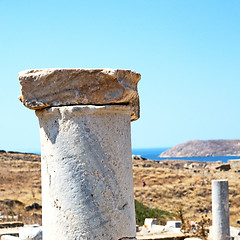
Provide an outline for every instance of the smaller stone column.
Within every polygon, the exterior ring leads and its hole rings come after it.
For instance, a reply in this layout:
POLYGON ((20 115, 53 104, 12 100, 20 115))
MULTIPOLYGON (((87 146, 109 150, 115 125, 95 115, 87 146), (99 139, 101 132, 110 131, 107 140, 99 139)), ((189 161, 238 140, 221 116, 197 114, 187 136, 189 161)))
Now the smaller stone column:
POLYGON ((230 238, 230 233, 229 212, 229 195, 228 184, 228 180, 213 180, 212 183, 212 232, 213 240, 229 240, 230 238))

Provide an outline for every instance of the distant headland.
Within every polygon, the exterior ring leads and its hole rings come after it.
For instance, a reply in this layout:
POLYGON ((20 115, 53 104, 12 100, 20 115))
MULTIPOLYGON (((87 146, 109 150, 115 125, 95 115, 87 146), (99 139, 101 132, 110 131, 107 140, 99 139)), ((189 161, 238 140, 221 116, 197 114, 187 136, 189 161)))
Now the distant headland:
POLYGON ((228 156, 226 155, 236 156, 240 155, 240 139, 237 139, 233 140, 193 140, 177 145, 170 149, 162 153, 161 153, 159 157, 188 157, 221 156, 228 156))

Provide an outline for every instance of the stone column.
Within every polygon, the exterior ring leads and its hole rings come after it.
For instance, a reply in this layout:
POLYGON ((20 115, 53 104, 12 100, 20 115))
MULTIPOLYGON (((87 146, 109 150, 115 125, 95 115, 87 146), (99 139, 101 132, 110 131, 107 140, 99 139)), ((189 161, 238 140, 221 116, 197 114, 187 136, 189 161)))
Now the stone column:
POLYGON ((230 233, 229 212, 229 195, 228 184, 228 180, 213 180, 212 183, 212 232, 213 240, 229 240, 230 238, 230 233))
POLYGON ((132 170, 131 149, 130 122, 139 118, 139 111, 137 85, 140 78, 140 74, 127 70, 95 69, 47 69, 43 70, 30 70, 19 73, 19 78, 22 88, 22 95, 20 99, 24 105, 31 109, 36 109, 36 114, 39 119, 40 127, 42 162, 42 193, 43 215, 43 236, 45 240, 53 239, 66 240, 71 239, 106 240, 135 239, 136 233, 132 170))

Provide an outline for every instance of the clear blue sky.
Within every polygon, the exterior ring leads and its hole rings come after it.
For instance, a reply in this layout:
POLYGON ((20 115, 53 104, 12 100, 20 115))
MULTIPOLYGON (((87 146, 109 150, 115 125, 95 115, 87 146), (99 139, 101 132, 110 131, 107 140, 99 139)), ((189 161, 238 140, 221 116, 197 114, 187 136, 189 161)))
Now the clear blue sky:
POLYGON ((139 90, 141 105, 141 118, 132 124, 132 147, 138 148, 170 147, 191 139, 236 139, 240 137, 240 0, 234 0, 148 0, 91 0, 87 1, 75 0, 64 1, 58 0, 22 1, 0 0, 0 108, 0 149, 27 151, 40 151, 40 146, 38 120, 33 111, 24 107, 17 98, 20 93, 20 86, 18 82, 17 72, 28 69, 60 67, 65 68, 111 68, 130 69, 141 73, 142 78, 139 84, 139 90))

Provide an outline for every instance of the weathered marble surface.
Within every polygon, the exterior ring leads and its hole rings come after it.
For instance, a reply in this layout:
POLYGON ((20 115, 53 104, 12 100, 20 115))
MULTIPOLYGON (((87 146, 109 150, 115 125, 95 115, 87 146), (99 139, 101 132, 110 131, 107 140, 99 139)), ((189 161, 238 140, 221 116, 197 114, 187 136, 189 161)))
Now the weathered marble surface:
POLYGON ((19 231, 19 239, 24 240, 42 240, 42 227, 37 225, 27 225, 25 226, 20 228, 19 231))
POLYGON ((131 120, 133 121, 139 119, 139 99, 137 89, 137 84, 141 77, 139 73, 134 72, 130 70, 108 69, 49 69, 29 70, 23 71, 19 73, 19 79, 21 86, 21 95, 19 98, 25 106, 31 109, 41 109, 54 106, 85 105, 89 104, 94 105, 119 104, 132 106, 131 120))
POLYGON ((19 237, 15 237, 10 235, 3 235, 2 237, 1 235, 1 240, 20 240, 20 238, 19 237))
POLYGON ((69 239, 108 240, 110 239, 115 240, 136 239, 136 230, 133 187, 132 165, 131 154, 131 136, 130 125, 131 107, 123 105, 96 106, 86 105, 83 106, 53 107, 35 111, 39 119, 40 126, 42 162, 42 181, 43 229, 43 236, 45 240, 53 239, 64 240, 69 239))
POLYGON ((230 231, 229 212, 229 195, 228 180, 212 180, 212 236, 214 240, 230 240, 230 231))

